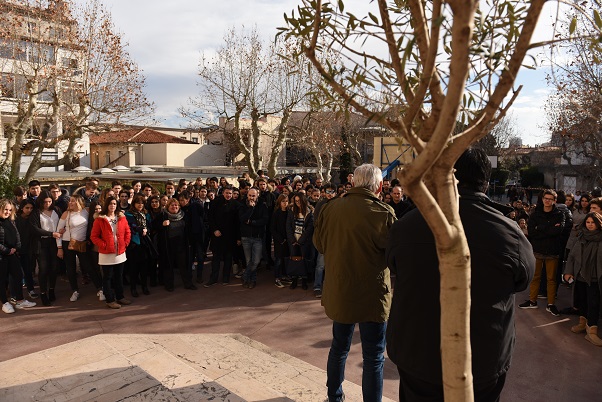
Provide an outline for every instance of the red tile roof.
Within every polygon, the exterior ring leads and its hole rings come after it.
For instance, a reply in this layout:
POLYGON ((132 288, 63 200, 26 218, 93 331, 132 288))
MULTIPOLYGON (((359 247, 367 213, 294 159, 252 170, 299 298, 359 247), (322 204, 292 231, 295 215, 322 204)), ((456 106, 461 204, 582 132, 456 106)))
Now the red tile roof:
POLYGON ((147 128, 137 129, 118 131, 112 131, 101 133, 90 134, 90 144, 96 144, 132 143, 139 144, 168 143, 187 144, 196 144, 196 143, 147 128))

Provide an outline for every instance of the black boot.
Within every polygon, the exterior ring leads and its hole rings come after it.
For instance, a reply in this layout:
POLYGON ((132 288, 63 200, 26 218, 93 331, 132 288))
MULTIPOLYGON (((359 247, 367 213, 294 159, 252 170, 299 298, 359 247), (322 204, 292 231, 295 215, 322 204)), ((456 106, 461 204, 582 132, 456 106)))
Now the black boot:
POLYGON ((56 298, 54 289, 49 289, 48 296, 49 301, 52 302, 56 301, 56 298))
POLYGON ((307 290, 308 288, 307 280, 306 278, 302 278, 302 288, 303 290, 307 290))
POLYGON ((134 287, 131 288, 131 293, 132 297, 139 297, 139 295, 136 288, 134 287))
POLYGON ((295 289, 297 287, 298 279, 297 277, 294 277, 292 280, 290 287, 290 289, 295 289))
POLYGON ((142 287, 142 293, 145 295, 150 295, 150 292, 147 286, 145 285, 143 286, 142 287))
POLYGON ((40 297, 43 305, 46 306, 51 306, 51 303, 46 293, 41 293, 40 297))

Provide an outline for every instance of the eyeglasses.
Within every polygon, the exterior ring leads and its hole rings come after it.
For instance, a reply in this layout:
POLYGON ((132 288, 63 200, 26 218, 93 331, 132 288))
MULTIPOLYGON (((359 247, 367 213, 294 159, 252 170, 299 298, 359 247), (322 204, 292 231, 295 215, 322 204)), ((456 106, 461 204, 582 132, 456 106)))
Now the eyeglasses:
POLYGON ((335 192, 335 190, 326 190, 326 192, 325 190, 326 194, 334 194, 335 192))
POLYGON ((546 201, 555 201, 555 200, 554 198, 544 197, 543 200, 546 201))

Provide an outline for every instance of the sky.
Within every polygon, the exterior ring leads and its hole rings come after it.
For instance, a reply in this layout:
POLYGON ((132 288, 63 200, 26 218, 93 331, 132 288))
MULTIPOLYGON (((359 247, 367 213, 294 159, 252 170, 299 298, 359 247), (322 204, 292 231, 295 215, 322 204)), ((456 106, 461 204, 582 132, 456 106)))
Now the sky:
MULTIPOLYGON (((102 0, 112 14, 116 29, 121 33, 131 57, 143 71, 147 85, 145 91, 148 97, 156 106, 156 118, 163 127, 185 127, 187 122, 178 114, 178 108, 186 105, 188 99, 198 93, 196 83, 199 59, 202 52, 211 52, 220 46, 226 29, 257 26, 259 32, 268 39, 274 38, 277 27, 284 26, 284 13, 288 14, 300 4, 300 0, 225 0, 217 1, 199 0, 102 0)), ((549 135, 544 127, 546 122, 543 106, 550 90, 545 81, 546 67, 541 67, 534 71, 523 69, 517 79, 516 85, 524 85, 523 90, 511 109, 510 113, 515 122, 517 131, 525 145, 536 145, 548 141, 549 135)), ((542 17, 536 39, 550 38, 550 10, 542 17)))

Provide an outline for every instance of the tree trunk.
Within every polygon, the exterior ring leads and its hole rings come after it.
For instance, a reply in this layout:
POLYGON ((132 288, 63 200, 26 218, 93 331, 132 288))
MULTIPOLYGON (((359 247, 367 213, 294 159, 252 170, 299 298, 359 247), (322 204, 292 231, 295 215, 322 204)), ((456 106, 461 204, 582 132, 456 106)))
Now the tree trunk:
MULTIPOLYGON (((434 236, 439 261, 440 281, 442 371, 445 401, 473 402, 472 361, 470 338, 470 253, 459 214, 459 198, 453 170, 439 159, 425 176, 412 183, 404 183, 405 187, 424 217, 434 236), (433 202, 440 207, 433 209, 433 202)), ((400 175, 402 182, 411 167, 400 175)))
POLYGON ((277 174, 277 165, 278 159, 282 151, 286 141, 287 132, 288 128, 288 123, 290 116, 290 110, 284 109, 283 115, 278 131, 278 135, 275 142, 272 147, 272 150, 268 164, 268 176, 274 178, 277 174))

